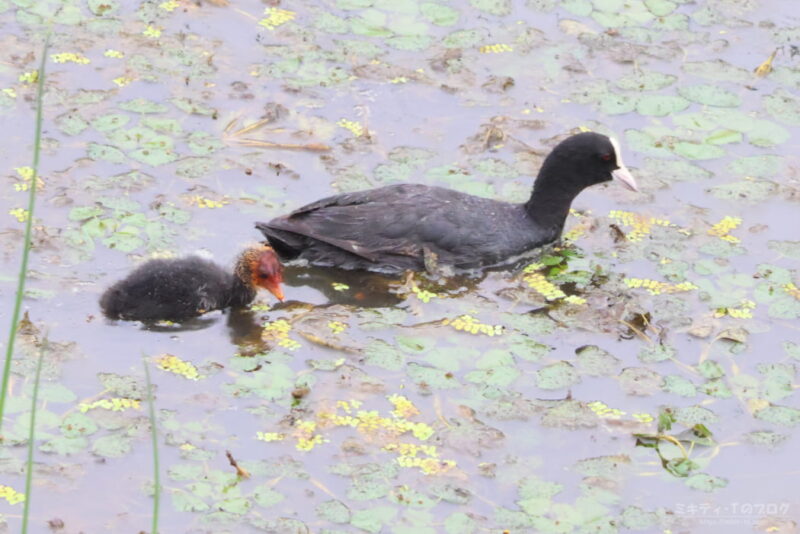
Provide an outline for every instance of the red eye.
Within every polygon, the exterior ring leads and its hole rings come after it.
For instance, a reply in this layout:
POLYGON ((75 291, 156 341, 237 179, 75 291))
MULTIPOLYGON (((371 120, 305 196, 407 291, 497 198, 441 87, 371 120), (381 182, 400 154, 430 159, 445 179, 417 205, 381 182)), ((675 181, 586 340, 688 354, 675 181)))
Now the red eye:
POLYGON ((605 161, 610 161, 611 159, 611 155, 610 153, 607 153, 600 155, 600 158, 605 161))

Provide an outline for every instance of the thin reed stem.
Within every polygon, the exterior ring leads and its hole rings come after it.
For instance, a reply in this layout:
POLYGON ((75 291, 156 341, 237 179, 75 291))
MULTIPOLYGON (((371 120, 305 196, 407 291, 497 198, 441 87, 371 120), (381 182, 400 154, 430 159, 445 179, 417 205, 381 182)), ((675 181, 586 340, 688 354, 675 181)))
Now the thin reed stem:
POLYGON ((11 371, 11 365, 22 302, 24 295, 31 241, 32 227, 36 197, 41 146, 45 69, 51 34, 48 32, 43 46, 38 73, 36 103, 36 115, 33 162, 32 167, 33 171, 29 191, 22 257, 17 282, 17 288, 13 311, 11 315, 11 324, 3 368, 2 383, 0 390, 0 440, 2 440, 2 426, 4 422, 4 412, 11 371))

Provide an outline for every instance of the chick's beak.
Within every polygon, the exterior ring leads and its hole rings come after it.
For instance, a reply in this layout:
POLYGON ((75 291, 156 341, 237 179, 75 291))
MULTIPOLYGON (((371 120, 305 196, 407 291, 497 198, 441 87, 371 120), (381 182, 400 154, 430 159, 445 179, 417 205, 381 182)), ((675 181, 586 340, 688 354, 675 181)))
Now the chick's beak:
POLYGON ((624 165, 620 165, 620 167, 615 170, 611 172, 613 179, 618 181, 622 183, 625 187, 635 192, 638 192, 638 188, 635 180, 629 170, 624 165))
POLYGON ((273 278, 269 278, 264 282, 263 287, 275 296, 279 301, 283 302, 285 297, 282 288, 280 284, 281 280, 273 278))

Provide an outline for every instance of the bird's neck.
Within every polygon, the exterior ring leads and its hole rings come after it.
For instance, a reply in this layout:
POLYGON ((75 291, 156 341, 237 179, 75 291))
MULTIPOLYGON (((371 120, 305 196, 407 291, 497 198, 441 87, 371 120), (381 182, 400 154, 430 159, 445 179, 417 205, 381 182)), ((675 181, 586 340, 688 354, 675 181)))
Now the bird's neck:
POLYGON ((527 215, 534 223, 538 227, 547 232, 551 239, 555 240, 560 236, 566 220, 572 202, 580 191, 574 191, 556 179, 550 179, 545 172, 546 168, 544 166, 535 182, 531 196, 524 206, 527 215))
POLYGON ((250 304, 254 299, 256 295, 256 292, 252 285, 245 282, 235 273, 231 275, 230 289, 228 295, 228 301, 227 306, 234 307, 244 307, 250 304))

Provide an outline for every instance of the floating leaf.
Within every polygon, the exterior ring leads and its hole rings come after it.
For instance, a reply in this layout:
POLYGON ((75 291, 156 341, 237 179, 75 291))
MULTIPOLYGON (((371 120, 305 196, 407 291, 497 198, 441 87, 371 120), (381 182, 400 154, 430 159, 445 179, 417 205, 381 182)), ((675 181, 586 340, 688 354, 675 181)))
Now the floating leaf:
POLYGON ((580 378, 576 370, 569 362, 564 361, 560 361, 541 368, 536 374, 537 385, 542 389, 551 390, 568 387, 580 382, 580 378))
POLYGON ((719 199, 752 202, 761 202, 769 198, 777 193, 777 186, 774 182, 763 180, 747 179, 713 187, 710 192, 719 199))
POLYGON ((685 109, 690 105, 689 101, 679 96, 665 95, 644 95, 637 100, 636 107, 637 112, 643 115, 660 116, 664 116, 676 113, 685 109))
POLYGON ((677 79, 676 76, 653 71, 642 70, 638 70, 631 74, 628 74, 616 80, 617 86, 625 90, 638 91, 651 91, 664 88, 674 84, 677 79))
POLYGON ((177 155, 169 149, 155 148, 142 148, 128 153, 128 156, 133 159, 140 162, 154 167, 163 165, 174 161, 177 159, 177 155))
POLYGON ((697 473, 688 477, 685 482, 688 487, 709 493, 718 489, 726 487, 728 484, 728 480, 703 473, 697 473))
POLYGON ((620 360, 601 348, 594 345, 589 345, 576 349, 577 361, 579 367, 583 373, 592 376, 610 376, 619 372, 620 360))
POLYGON ((800 410, 792 407, 776 405, 770 405, 760 410, 756 411, 754 415, 758 419, 780 425, 785 426, 795 426, 800 424, 800 410))
POLYGON ((89 158, 96 160, 104 160, 116 164, 120 164, 127 160, 124 153, 115 147, 96 143, 89 143, 87 149, 87 154, 89 158))
POLYGON ((453 8, 440 4, 427 2, 420 5, 420 10, 423 16, 424 16, 432 23, 439 26, 451 26, 457 22, 459 18, 459 12, 453 8))
POLYGON ((694 102, 704 105, 723 107, 739 107, 741 104, 741 98, 736 94, 716 86, 712 85, 701 84, 692 86, 679 86, 678 93, 685 98, 694 102))
POLYGON ((665 391, 676 394, 683 397, 692 397, 696 395, 697 390, 694 384, 690 381, 682 377, 675 375, 669 375, 664 377, 664 383, 662 387, 665 391))
POLYGON ((511 0, 470 0, 470 4, 475 8, 493 15, 501 16, 508 15, 511 11, 511 0))
POLYGON ((762 99, 764 107, 770 115, 779 121, 795 126, 800 125, 800 100, 790 93, 783 89, 779 89, 770 95, 765 95, 762 99))
POLYGON ((742 84, 748 83, 751 79, 751 74, 745 69, 735 66, 724 60, 718 59, 716 60, 708 60, 683 63, 682 69, 685 73, 708 79, 722 81, 727 81, 742 84))
POLYGON ((755 178, 769 178, 775 176, 785 165, 783 156, 768 154, 770 155, 763 155, 743 157, 734 160, 726 167, 733 173, 744 176, 749 176, 755 178))
POLYGON ((626 394, 631 395, 647 396, 653 394, 660 389, 663 383, 663 379, 660 374, 647 368, 635 367, 629 367, 622 370, 619 376, 619 382, 622 389, 626 394))
POLYGON ((142 98, 138 98, 136 99, 127 101, 119 104, 119 108, 128 111, 144 114, 161 113, 166 111, 169 109, 165 105, 142 98))
POLYGON ((689 159, 700 160, 705 160, 718 158, 725 155, 724 149, 714 145, 708 144, 682 141, 675 144, 673 148, 676 153, 689 159))

